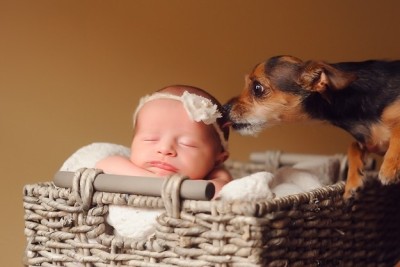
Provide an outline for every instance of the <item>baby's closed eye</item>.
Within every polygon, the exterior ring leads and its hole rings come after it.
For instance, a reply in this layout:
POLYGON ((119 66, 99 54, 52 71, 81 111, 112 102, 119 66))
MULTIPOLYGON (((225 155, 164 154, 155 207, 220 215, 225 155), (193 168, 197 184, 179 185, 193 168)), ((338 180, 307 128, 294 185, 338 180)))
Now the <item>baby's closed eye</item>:
POLYGON ((145 136, 144 136, 140 139, 143 141, 150 142, 154 142, 159 140, 159 136, 155 135, 147 135, 145 136))
POLYGON ((199 146, 198 141, 197 143, 194 139, 190 138, 181 138, 178 140, 178 144, 185 147, 196 148, 199 146))

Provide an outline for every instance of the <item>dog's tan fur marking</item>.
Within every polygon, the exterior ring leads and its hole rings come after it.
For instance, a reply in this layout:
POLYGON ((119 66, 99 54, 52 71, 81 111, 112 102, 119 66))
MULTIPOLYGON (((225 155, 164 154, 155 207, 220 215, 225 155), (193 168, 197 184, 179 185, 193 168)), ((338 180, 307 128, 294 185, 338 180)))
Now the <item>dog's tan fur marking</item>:
POLYGON ((384 124, 388 125, 388 127, 393 127, 397 124, 400 124, 399 120, 400 114, 400 100, 398 100, 386 108, 385 109, 382 115, 382 120, 384 124))
POLYGON ((382 165, 380 169, 379 176, 380 179, 383 184, 388 184, 393 183, 398 181, 400 177, 400 152, 399 154, 400 148, 400 125, 396 125, 392 130, 392 133, 388 149, 384 157, 382 165))
MULTIPOLYGON (((296 122, 308 120, 310 118, 302 109, 300 97, 280 91, 275 90, 268 100, 268 103, 260 103, 270 114, 273 109, 274 117, 278 118, 279 122, 296 122)), ((268 116, 265 113, 264 116, 268 116)))
POLYGON ((358 187, 362 186, 363 182, 364 172, 364 165, 363 160, 365 153, 363 149, 357 142, 353 142, 349 147, 347 152, 348 160, 348 165, 349 167, 347 179, 345 187, 344 198, 346 199, 350 198, 358 187))
POLYGON ((370 139, 366 141, 366 145, 365 143, 366 149, 370 152, 372 152, 377 154, 382 155, 385 153, 388 148, 389 144, 390 136, 391 135, 390 130, 384 123, 377 123, 370 126, 370 139))
POLYGON ((400 128, 399 116, 400 114, 400 100, 397 100, 392 104, 385 109, 382 115, 382 120, 385 125, 387 125, 390 130, 391 135, 390 138, 389 146, 387 150, 379 173, 379 177, 383 184, 387 184, 395 182, 400 178, 400 128))
POLYGON ((387 184, 395 182, 400 179, 400 123, 399 119, 400 113, 400 100, 397 100, 392 104, 385 109, 382 115, 382 119, 383 123, 387 126, 390 132, 390 139, 388 148, 385 154, 384 158, 379 174, 380 179, 383 184, 387 184))
POLYGON ((284 61, 286 62, 295 64, 303 62, 302 61, 302 60, 293 56, 284 56, 280 57, 279 61, 284 61))
POLYGON ((256 66, 251 74, 251 78, 252 77, 262 78, 265 77, 265 62, 264 62, 262 63, 261 63, 256 66))

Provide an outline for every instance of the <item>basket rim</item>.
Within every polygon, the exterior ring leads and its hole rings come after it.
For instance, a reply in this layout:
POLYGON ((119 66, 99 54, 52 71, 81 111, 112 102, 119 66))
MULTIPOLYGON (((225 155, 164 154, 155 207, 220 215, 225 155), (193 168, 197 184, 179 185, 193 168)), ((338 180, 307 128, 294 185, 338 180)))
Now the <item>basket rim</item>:
MULTIPOLYGON (((300 205, 310 203, 317 203, 323 200, 342 197, 344 190, 345 182, 341 181, 334 184, 325 186, 306 192, 280 197, 269 199, 247 200, 238 200, 228 201, 215 199, 211 200, 201 200, 181 199, 181 209, 186 211, 201 212, 209 212, 216 211, 221 214, 225 214, 232 213, 237 215, 254 216, 262 216, 263 214, 281 210, 300 205)), ((134 207, 149 208, 164 208, 164 204, 163 199, 159 196, 149 196, 125 193, 120 193, 100 191, 94 191, 91 205, 125 205, 134 207)), ((59 197, 68 198, 72 193, 72 188, 57 187, 53 182, 39 182, 25 185, 23 191, 24 196, 36 196, 41 195, 44 197, 53 199, 59 197)))

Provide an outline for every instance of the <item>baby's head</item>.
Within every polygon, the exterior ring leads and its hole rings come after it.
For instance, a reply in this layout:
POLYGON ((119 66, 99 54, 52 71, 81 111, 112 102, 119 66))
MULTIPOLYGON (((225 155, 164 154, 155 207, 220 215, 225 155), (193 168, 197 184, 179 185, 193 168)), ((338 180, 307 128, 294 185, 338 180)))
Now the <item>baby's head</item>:
MULTIPOLYGON (((202 179, 217 165, 225 161, 228 156, 228 149, 229 127, 225 127, 227 121, 221 105, 218 100, 204 90, 191 86, 177 85, 163 88, 150 95, 142 98, 134 114, 135 135, 133 139, 131 160, 136 164, 146 168, 150 159, 154 160, 158 165, 167 164, 161 168, 170 171, 157 173, 163 175, 175 172, 180 172, 194 179, 202 179)), ((152 167, 155 172, 161 169, 152 167)))

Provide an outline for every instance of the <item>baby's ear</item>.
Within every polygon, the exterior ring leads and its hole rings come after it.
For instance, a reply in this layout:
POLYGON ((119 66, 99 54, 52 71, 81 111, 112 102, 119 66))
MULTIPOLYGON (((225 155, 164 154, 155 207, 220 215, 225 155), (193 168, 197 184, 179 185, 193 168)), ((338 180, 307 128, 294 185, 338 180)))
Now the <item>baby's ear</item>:
POLYGON ((344 89, 352 82, 357 79, 357 76, 353 73, 340 70, 329 64, 323 62, 315 61, 310 61, 305 63, 303 70, 300 74, 299 78, 298 83, 302 88, 309 91, 316 92, 323 94, 325 93, 327 89, 335 90, 339 90, 344 89))
POLYGON ((229 157, 229 152, 225 151, 222 151, 217 157, 215 165, 218 166, 225 162, 229 157))

